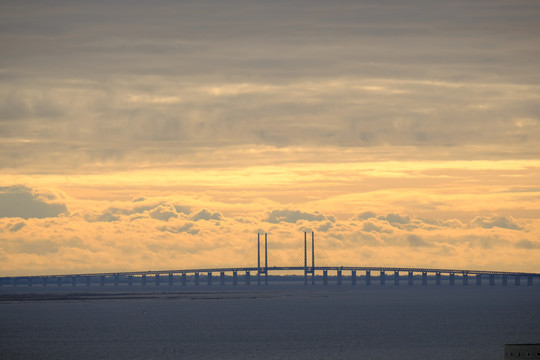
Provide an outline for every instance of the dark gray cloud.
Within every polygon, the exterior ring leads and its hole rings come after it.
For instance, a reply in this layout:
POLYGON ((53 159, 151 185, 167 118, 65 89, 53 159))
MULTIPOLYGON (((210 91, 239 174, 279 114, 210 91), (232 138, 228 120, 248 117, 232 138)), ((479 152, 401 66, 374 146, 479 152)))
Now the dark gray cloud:
POLYGON ((392 229, 386 228, 369 221, 367 221, 363 223, 362 227, 362 231, 367 232, 390 233, 394 232, 393 231, 392 229))
POLYGON ((151 218, 161 220, 167 221, 171 218, 177 218, 178 216, 174 208, 172 208, 161 206, 159 206, 148 212, 151 218))
POLYGON ((121 1, 112 3, 75 1, 67 2, 14 2, 2 5, 0 45, 3 49, 0 94, 0 167, 41 166, 70 166, 101 161, 173 160, 204 148, 228 145, 320 146, 442 146, 458 149, 465 145, 509 145, 513 155, 529 153, 540 137, 540 111, 537 100, 540 90, 537 61, 540 56, 539 2, 508 3, 492 1, 466 1, 438 2, 414 0, 407 3, 359 1, 322 2, 210 1, 187 2, 161 1, 157 4, 121 1))
POLYGON ((194 223, 186 223, 186 224, 179 226, 164 226, 158 227, 158 230, 161 231, 175 233, 186 233, 194 235, 198 233, 200 229, 194 228, 194 223))
POLYGON ((22 222, 18 222, 8 227, 9 231, 12 232, 16 232, 20 230, 21 229, 26 226, 26 223, 21 221, 22 222))
POLYGON ((111 207, 98 214, 89 214, 85 216, 86 220, 91 222, 95 221, 102 222, 111 222, 118 221, 124 216, 132 215, 137 214, 141 214, 149 211, 155 208, 157 205, 145 205, 132 208, 125 208, 111 207))
POLYGON ((395 225, 400 225, 409 224, 411 223, 411 219, 408 215, 402 216, 398 214, 393 213, 389 213, 386 217, 383 216, 379 217, 379 219, 388 221, 390 224, 395 225))
POLYGON ((267 218, 263 220, 270 223, 277 224, 283 222, 291 223, 295 223, 301 220, 312 221, 324 221, 328 220, 335 223, 335 218, 332 216, 326 216, 317 212, 313 213, 308 213, 297 210, 292 210, 284 209, 282 210, 274 210, 269 213, 267 218))
POLYGON ((334 226, 331 222, 327 221, 327 222, 317 228, 317 231, 322 232, 327 232, 333 228, 334 226))
POLYGON ((174 207, 177 213, 182 213, 188 215, 191 213, 191 208, 187 206, 175 205, 174 206, 174 207))
POLYGON ((426 247, 431 245, 423 239, 417 235, 413 234, 409 234, 407 237, 407 239, 409 246, 414 247, 426 247))
POLYGON ((523 239, 516 243, 515 247, 521 249, 540 249, 540 242, 535 242, 525 239, 523 239))
POLYGON ((33 240, 25 239, 16 239, 13 241, 9 242, 8 247, 9 250, 15 253, 32 254, 51 254, 59 252, 60 247, 57 243, 49 239, 37 239, 33 240))
MULTIPOLYGON (((171 218, 177 218, 181 212, 176 211, 177 207, 186 211, 187 208, 177 205, 169 205, 163 202, 161 202, 157 204, 153 203, 136 206, 129 206, 125 208, 115 207, 111 207, 98 214, 87 214, 85 217, 86 220, 91 222, 95 221, 112 222, 121 220, 124 217, 129 216, 132 221, 140 218, 149 217, 159 220, 167 221, 171 218)), ((135 204, 143 201, 143 200, 138 201, 134 201, 135 204)))
POLYGON ((357 216, 357 219, 364 220, 370 219, 371 218, 375 218, 376 216, 375 212, 367 211, 362 213, 357 216))
POLYGON ((202 209, 202 210, 192 216, 191 218, 193 221, 206 220, 222 220, 223 216, 218 212, 213 212, 213 213, 205 209, 202 209))
POLYGON ((523 227, 518 224, 514 218, 506 216, 495 216, 493 217, 476 217, 472 222, 473 225, 482 227, 483 228, 490 229, 495 227, 514 230, 523 230, 523 227))
POLYGON ((39 192, 25 186, 16 185, 14 186, 0 187, 0 217, 19 217, 24 219, 35 218, 39 218, 56 217, 62 215, 68 215, 68 211, 67 207, 64 203, 60 203, 53 194, 48 194, 45 192, 39 192))
MULTIPOLYGON (((394 213, 390 213, 384 216, 376 214, 372 212, 366 212, 355 217, 362 222, 362 230, 366 232, 393 233, 392 228, 396 228, 408 231, 415 231, 416 229, 429 230, 439 230, 447 228, 462 229, 473 227, 479 227, 487 229, 496 228, 500 228, 514 230, 525 230, 524 225, 510 216, 480 216, 476 217, 467 224, 464 224, 456 219, 441 220, 411 217, 412 216, 394 213)), ((417 242, 415 239, 413 243, 417 242)))

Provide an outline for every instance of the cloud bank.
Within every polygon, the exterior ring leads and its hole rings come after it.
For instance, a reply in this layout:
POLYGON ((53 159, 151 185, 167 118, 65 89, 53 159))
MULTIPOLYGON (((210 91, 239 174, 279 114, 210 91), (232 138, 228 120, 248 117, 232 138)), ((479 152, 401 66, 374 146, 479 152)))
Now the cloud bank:
MULTIPOLYGON (((411 266, 469 268, 492 270, 538 271, 535 253, 540 251, 538 239, 540 220, 501 215, 478 216, 464 222, 454 218, 441 219, 416 217, 412 214, 391 212, 385 214, 363 209, 349 217, 336 217, 333 213, 312 212, 299 208, 282 208, 256 213, 247 210, 240 216, 219 211, 207 203, 201 207, 195 198, 180 205, 146 195, 142 201, 116 201, 114 206, 78 208, 73 214, 55 212, 53 217, 22 217, 15 213, 0 218, 0 256, 2 260, 1 275, 134 270, 218 266, 252 266, 256 260, 256 233, 268 232, 271 264, 297 266, 302 263, 303 231, 315 232, 317 245, 316 260, 321 265, 411 266), (193 208, 193 215, 176 211, 176 206, 193 208)), ((3 188, 9 193, 38 194, 42 191, 19 186, 3 188)), ((77 202, 69 197, 64 200, 76 208, 77 202)))
POLYGON ((466 157, 494 157, 493 146, 501 156, 537 157, 540 134, 540 113, 537 105, 540 92, 537 64, 540 53, 538 18, 540 7, 536 2, 522 2, 510 8, 501 2, 479 1, 427 2, 416 0, 405 5, 392 2, 342 1, 338 4, 302 1, 270 4, 263 1, 202 1, 192 4, 162 0, 158 5, 120 1, 110 4, 73 1, 68 4, 12 3, 3 7, 3 31, 0 42, 4 51, 0 90, 0 166, 4 168, 62 169, 105 163, 169 162, 190 160, 194 154, 231 145, 249 149, 255 146, 316 148, 322 145, 333 147, 435 147, 439 150, 422 151, 425 157, 438 158, 450 148, 456 151, 471 147, 466 157))

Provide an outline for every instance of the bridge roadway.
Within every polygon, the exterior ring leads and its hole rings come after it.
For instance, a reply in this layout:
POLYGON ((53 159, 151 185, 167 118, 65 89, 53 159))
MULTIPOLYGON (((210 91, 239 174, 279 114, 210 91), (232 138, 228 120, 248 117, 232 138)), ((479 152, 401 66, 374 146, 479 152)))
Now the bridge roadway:
POLYGON ((45 286, 55 281, 58 287, 65 283, 66 278, 70 278, 73 286, 82 283, 88 286, 92 283, 92 278, 98 278, 101 286, 111 282, 117 286, 121 281, 133 286, 134 277, 143 285, 147 285, 147 275, 153 277, 155 285, 159 285, 161 281, 161 275, 168 275, 168 282, 169 286, 173 285, 175 275, 181 275, 181 285, 187 285, 187 275, 193 276, 193 285, 200 285, 200 274, 206 274, 207 285, 213 285, 213 273, 219 273, 219 285, 225 285, 227 273, 232 274, 232 285, 238 285, 238 273, 244 273, 243 277, 246 285, 251 285, 251 272, 255 272, 257 277, 257 284, 261 285, 261 275, 264 275, 264 284, 268 285, 268 273, 272 271, 304 271, 304 284, 308 285, 308 275, 312 275, 310 281, 314 286, 317 272, 322 273, 322 285, 328 285, 328 271, 336 271, 335 278, 337 285, 342 285, 345 277, 351 285, 357 285, 357 272, 364 272, 362 278, 366 285, 370 285, 372 278, 378 278, 380 285, 385 285, 387 272, 391 274, 394 285, 399 285, 401 279, 408 280, 408 285, 414 285, 415 274, 421 275, 421 285, 427 285, 429 277, 435 276, 436 285, 441 285, 442 275, 448 276, 449 285, 455 285, 456 275, 461 279, 463 285, 468 285, 469 276, 475 276, 477 286, 482 284, 482 277, 489 279, 489 285, 495 285, 495 278, 500 278, 503 285, 507 285, 508 277, 514 278, 514 285, 520 285, 520 278, 527 278, 527 285, 532 286, 534 278, 540 278, 540 273, 515 272, 476 270, 391 267, 320 266, 314 267, 298 266, 271 266, 267 267, 241 267, 159 270, 105 273, 46 275, 7 277, 0 278, 0 285, 28 285, 41 284, 45 286), (378 276, 371 275, 372 271, 379 272, 378 276), (406 271, 406 277, 399 274, 406 271), (344 271, 350 275, 344 275, 344 271))

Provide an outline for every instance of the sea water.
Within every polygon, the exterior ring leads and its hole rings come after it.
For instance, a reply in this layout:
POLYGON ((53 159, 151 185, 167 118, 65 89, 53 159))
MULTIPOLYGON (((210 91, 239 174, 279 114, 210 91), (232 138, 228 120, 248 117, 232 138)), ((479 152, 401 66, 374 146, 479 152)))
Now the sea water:
POLYGON ((540 343, 540 287, 514 286, 459 286, 315 287, 269 285, 265 286, 187 287, 81 287, 31 287, 0 287, 0 358, 5 359, 503 359, 504 343, 540 343))

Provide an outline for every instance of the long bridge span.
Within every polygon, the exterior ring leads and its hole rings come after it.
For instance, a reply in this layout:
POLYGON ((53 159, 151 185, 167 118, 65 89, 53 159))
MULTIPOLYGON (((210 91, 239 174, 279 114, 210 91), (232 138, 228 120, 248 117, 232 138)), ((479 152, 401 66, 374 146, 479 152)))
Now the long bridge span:
POLYGON ((268 266, 267 247, 267 234, 264 234, 264 264, 261 260, 261 239, 258 233, 258 247, 257 266, 249 267, 203 268, 120 272, 51 275, 17 276, 0 278, 0 286, 37 285, 85 285, 98 284, 102 286, 110 283, 114 286, 139 284, 145 286, 150 283, 158 286, 164 281, 170 286, 177 284, 184 286, 191 285, 198 286, 205 283, 209 286, 219 282, 221 286, 228 284, 235 286, 240 284, 253 285, 269 285, 269 273, 283 271, 303 272, 303 285, 314 284, 328 285, 334 282, 337 286, 348 284, 353 286, 360 285, 370 286, 373 281, 384 287, 387 280, 396 285, 406 281, 409 286, 419 284, 426 286, 431 282, 438 286, 445 284, 452 286, 459 282, 465 286, 469 284, 469 279, 473 278, 476 285, 480 286, 485 279, 491 287, 497 283, 507 287, 509 279, 513 280, 515 287, 521 285, 521 279, 526 280, 528 286, 533 286, 540 278, 540 273, 476 270, 408 267, 317 266, 315 264, 315 246, 314 233, 311 233, 311 263, 308 262, 307 234, 304 232, 304 266, 268 266), (214 281, 214 273, 220 277, 214 281))

